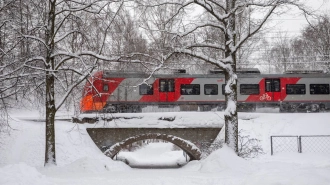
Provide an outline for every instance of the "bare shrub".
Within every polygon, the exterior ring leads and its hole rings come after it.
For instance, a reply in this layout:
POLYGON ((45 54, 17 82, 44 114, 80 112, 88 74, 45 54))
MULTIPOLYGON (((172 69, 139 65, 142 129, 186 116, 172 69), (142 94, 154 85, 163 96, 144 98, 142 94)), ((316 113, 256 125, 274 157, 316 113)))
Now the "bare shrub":
POLYGON ((247 131, 241 130, 239 131, 238 144, 238 156, 242 157, 243 158, 254 158, 258 156, 260 154, 264 154, 263 150, 260 144, 260 142, 261 140, 255 138, 251 138, 250 135, 243 135, 244 131, 245 132, 247 131))
MULTIPOLYGON (((239 130, 238 137, 238 156, 239 156, 246 159, 254 158, 261 154, 264 154, 263 150, 260 144, 260 140, 255 138, 251 138, 251 136, 243 133, 247 132, 243 130, 239 130)), ((218 141, 210 144, 211 143, 202 143, 201 145, 201 149, 203 154, 202 158, 205 158, 209 155, 214 151, 219 149, 223 147, 224 143, 225 143, 223 139, 218 141)))

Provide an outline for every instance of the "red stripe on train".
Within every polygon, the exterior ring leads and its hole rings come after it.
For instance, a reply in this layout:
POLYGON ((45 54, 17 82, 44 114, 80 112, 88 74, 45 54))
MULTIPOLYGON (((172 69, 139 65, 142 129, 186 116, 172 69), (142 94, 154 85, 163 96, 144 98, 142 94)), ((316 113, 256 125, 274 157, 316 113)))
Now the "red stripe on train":
POLYGON ((289 84, 297 84, 297 82, 302 78, 298 77, 294 77, 292 78, 279 78, 280 80, 280 88, 281 88, 280 92, 266 92, 265 83, 265 78, 262 79, 259 83, 259 88, 260 90, 258 95, 249 95, 249 97, 244 101, 249 102, 263 102, 267 101, 268 102, 277 101, 281 101, 285 100, 286 96, 287 96, 286 91, 286 85, 289 84))

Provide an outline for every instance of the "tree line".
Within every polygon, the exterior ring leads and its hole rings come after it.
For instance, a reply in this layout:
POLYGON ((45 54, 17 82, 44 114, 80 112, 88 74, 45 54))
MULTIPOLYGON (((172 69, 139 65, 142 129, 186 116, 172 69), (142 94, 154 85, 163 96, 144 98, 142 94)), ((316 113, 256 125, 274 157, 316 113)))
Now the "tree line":
POLYGON ((272 73, 282 73, 286 71, 295 69, 302 70, 321 70, 325 72, 330 72, 330 14, 324 14, 319 16, 317 20, 309 23, 308 25, 301 30, 298 36, 292 37, 288 37, 287 32, 278 33, 275 35, 275 39, 271 43, 265 39, 263 41, 263 48, 260 48, 261 52, 260 61, 264 63, 265 71, 272 73))

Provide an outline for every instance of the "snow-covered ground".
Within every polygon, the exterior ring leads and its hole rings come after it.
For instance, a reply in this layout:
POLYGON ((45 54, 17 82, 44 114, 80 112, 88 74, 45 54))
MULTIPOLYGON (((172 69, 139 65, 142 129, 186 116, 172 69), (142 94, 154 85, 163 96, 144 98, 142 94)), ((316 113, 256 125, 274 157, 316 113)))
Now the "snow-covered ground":
POLYGON ((184 165, 189 161, 189 157, 183 153, 183 151, 177 147, 175 149, 175 145, 171 143, 167 143, 156 141, 158 142, 150 143, 146 144, 141 147, 133 151, 123 151, 116 155, 115 160, 119 160, 124 161, 132 167, 143 168, 175 168, 184 165))
MULTIPOLYGON (((159 113, 124 115, 116 114, 117 117, 126 116, 141 116, 139 120, 118 118, 111 123, 105 123, 101 121, 97 124, 76 124, 65 121, 56 121, 56 147, 57 167, 43 168, 44 154, 44 139, 45 131, 44 122, 30 121, 36 118, 43 118, 24 111, 20 111, 13 114, 11 122, 12 131, 8 134, 0 133, 0 184, 12 185, 21 184, 43 185, 48 184, 77 184, 81 185, 94 184, 135 185, 194 185, 214 185, 218 184, 235 185, 253 185, 257 184, 268 185, 330 185, 330 153, 276 153, 271 157, 270 152, 270 135, 330 135, 330 113, 304 113, 290 114, 268 113, 239 113, 239 129, 243 129, 244 133, 260 140, 265 153, 257 158, 251 160, 247 160, 237 157, 230 148, 225 147, 212 153, 209 157, 200 161, 193 161, 181 168, 175 169, 133 169, 122 162, 112 160, 104 156, 95 145, 86 132, 86 127, 104 126, 127 127, 135 124, 139 127, 173 127, 177 126, 188 127, 199 125, 216 127, 223 124, 223 112, 205 113, 196 112, 184 113, 159 113), (171 122, 155 119, 163 116, 176 118, 175 126, 171 125, 171 122)), ((152 152, 149 148, 144 148, 134 153, 129 154, 136 162, 143 161, 151 163, 155 160, 166 162, 182 160, 181 153, 169 152, 169 145, 164 144, 162 148, 152 152), (154 154, 158 157, 152 158, 148 155, 154 154)), ((155 149, 156 145, 150 144, 151 148, 155 149)))

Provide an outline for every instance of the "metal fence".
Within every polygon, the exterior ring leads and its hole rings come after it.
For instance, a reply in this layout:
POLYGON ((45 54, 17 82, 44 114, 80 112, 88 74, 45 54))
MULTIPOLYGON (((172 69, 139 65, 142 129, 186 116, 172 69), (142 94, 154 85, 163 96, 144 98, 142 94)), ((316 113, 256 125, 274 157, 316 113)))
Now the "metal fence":
POLYGON ((272 136, 270 137, 271 141, 271 156, 275 153, 284 152, 289 152, 310 153, 326 153, 330 154, 330 135, 305 135, 301 136, 272 136))

